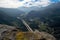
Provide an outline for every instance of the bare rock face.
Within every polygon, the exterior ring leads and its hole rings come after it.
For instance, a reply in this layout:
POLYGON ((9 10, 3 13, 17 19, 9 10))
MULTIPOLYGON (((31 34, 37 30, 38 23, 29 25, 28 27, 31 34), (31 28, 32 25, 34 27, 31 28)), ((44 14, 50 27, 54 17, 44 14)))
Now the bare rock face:
POLYGON ((44 32, 36 32, 38 33, 34 33, 38 36, 38 39, 43 40, 56 40, 56 38, 52 35, 48 33, 44 32))
POLYGON ((15 27, 6 25, 1 25, 0 23, 0 40, 6 40, 4 39, 8 40, 13 39, 12 40, 15 38, 13 36, 15 32, 16 34, 17 30, 15 27), (10 39, 8 39, 8 38, 9 38, 10 39))
POLYGON ((16 40, 56 40, 56 38, 52 35, 48 33, 44 32, 36 32, 38 33, 34 32, 18 32, 16 35, 16 40))
POLYGON ((0 34, 5 31, 10 31, 17 28, 14 28, 16 27, 5 25, 1 25, 0 23, 0 34))
POLYGON ((43 32, 21 32, 20 30, 13 26, 3 25, 0 24, 0 40, 56 40, 54 36, 50 35, 49 33, 43 32))

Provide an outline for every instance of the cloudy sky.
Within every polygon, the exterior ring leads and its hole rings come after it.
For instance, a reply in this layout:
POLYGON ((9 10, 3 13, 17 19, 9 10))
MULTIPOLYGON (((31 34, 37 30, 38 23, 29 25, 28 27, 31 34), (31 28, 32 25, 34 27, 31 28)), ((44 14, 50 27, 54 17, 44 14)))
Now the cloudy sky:
POLYGON ((14 8, 23 7, 27 7, 38 6, 36 7, 40 6, 38 7, 44 7, 50 5, 52 3, 58 2, 60 0, 0 0, 0 7, 9 8, 14 8))

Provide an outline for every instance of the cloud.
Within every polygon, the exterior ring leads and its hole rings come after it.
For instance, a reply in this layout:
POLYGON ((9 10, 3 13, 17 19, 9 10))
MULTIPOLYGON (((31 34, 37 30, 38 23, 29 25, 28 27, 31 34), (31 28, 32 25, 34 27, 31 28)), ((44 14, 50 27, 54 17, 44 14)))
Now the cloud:
POLYGON ((20 6, 23 6, 23 3, 22 3, 17 0, 0 0, 0 7, 12 8, 16 8, 20 6))
POLYGON ((25 7, 30 7, 34 6, 38 6, 42 7, 40 6, 44 7, 50 4, 51 3, 50 0, 39 0, 35 2, 32 2, 32 0, 25 0, 21 2, 22 1, 16 0, 0 0, 0 7, 9 8, 16 8, 24 6, 25 7), (28 2, 27 4, 25 3, 28 2))
POLYGON ((39 0, 35 2, 32 2, 34 1, 27 3, 29 4, 25 4, 24 6, 29 7, 34 6, 43 7, 47 6, 51 3, 50 0, 39 0))

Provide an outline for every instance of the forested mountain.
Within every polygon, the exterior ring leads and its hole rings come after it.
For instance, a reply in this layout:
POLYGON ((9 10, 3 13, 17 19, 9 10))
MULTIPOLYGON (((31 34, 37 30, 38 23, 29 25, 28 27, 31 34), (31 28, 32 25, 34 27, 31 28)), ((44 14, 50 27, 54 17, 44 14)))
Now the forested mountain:
POLYGON ((14 8, 0 8, 0 10, 4 12, 5 13, 10 16, 15 17, 19 16, 25 13, 25 12, 22 11, 18 9, 14 8))
POLYGON ((25 13, 25 12, 17 10, 18 9, 14 9, 4 8, 0 8, 0 24, 4 24, 12 26, 14 26, 21 29, 22 31, 26 31, 27 30, 23 23, 22 24, 21 20, 17 19, 17 17, 25 13), (25 29, 24 30, 24 28, 25 28, 25 29))
MULTIPOLYGON (((12 9, 12 8, 0 8, 0 24, 14 25, 13 26, 19 27, 21 30, 26 31, 27 29, 26 29, 25 25, 21 22, 21 20, 17 19, 18 16, 22 17, 22 18, 24 18, 25 21, 27 19, 27 21, 26 21, 32 29, 39 29, 38 24, 40 21, 41 23, 39 25, 42 23, 42 24, 45 23, 45 24, 48 24, 48 27, 54 28, 54 36, 59 40, 59 37, 60 37, 60 2, 59 3, 54 3, 44 8, 41 8, 42 10, 36 10, 34 11, 34 10, 30 11, 27 15, 25 15, 25 12, 22 11, 18 9, 12 9), (23 15, 23 16, 20 15, 23 15), (44 22, 42 23, 42 22, 44 22)), ((45 25, 42 25, 42 28, 44 29, 43 26, 45 26, 45 25)), ((51 29, 50 29, 51 30, 51 29)), ((50 31, 49 32, 50 32, 50 31)))
MULTIPOLYGON (((60 20, 59 22, 60 18, 60 3, 55 3, 57 4, 53 4, 47 7, 45 8, 47 9, 35 11, 31 11, 30 14, 29 12, 26 18, 29 18, 27 19, 32 18, 30 19, 34 18, 38 18, 42 21, 46 22, 52 22, 52 24, 50 26, 54 25, 52 26, 58 26, 59 28, 60 24, 60 20)), ((49 24, 50 24, 51 23, 49 23, 49 24)))
POLYGON ((0 10, 0 24, 11 24, 11 21, 14 19, 12 17, 8 16, 5 12, 0 10))
POLYGON ((40 21, 48 24, 48 26, 55 29, 55 35, 58 39, 60 37, 59 33, 60 35, 60 1, 59 3, 55 3, 50 5, 46 7, 44 8, 46 9, 34 11, 29 12, 27 16, 26 17, 27 19, 31 19, 32 20, 36 19, 40 20, 40 21))

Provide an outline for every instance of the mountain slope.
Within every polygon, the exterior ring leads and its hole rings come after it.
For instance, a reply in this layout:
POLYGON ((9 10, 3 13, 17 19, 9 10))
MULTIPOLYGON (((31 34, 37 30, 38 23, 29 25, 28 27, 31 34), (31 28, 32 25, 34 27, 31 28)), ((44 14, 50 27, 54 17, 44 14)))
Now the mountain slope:
MULTIPOLYGON (((8 12, 5 11, 6 9, 0 9, 0 24, 4 24, 8 25, 12 26, 10 25, 18 27, 22 30, 25 31, 27 30, 23 23, 22 24, 21 20, 19 20, 16 18, 22 14, 22 12, 20 15, 20 10, 18 13, 18 10, 16 14, 14 11, 14 13, 8 10, 6 11, 8 12), (11 14, 10 15, 10 13, 11 13, 11 14)), ((11 10, 12 10, 12 9, 11 8, 11 10)), ((23 14, 24 14, 24 13, 23 12, 23 14)))
POLYGON ((48 26, 54 28, 55 29, 55 33, 54 34, 57 39, 58 40, 60 40, 59 38, 60 36, 60 29, 59 31, 60 27, 60 2, 58 3, 52 4, 46 7, 45 8, 44 10, 40 10, 28 12, 30 13, 25 17, 28 19, 37 19, 37 18, 41 21, 48 24, 48 26))
POLYGON ((59 6, 60 3, 56 3, 58 4, 53 4, 47 7, 43 10, 33 11, 29 12, 27 16, 25 17, 29 19, 30 18, 38 18, 42 21, 48 21, 55 22, 55 24, 54 22, 55 26, 60 26, 59 23, 60 25, 60 20, 59 22, 60 18, 60 4, 59 6), (58 24, 57 25, 57 23, 58 23, 58 24))
POLYGON ((0 10, 4 11, 7 15, 14 17, 21 16, 19 15, 26 13, 22 11, 17 9, 11 8, 0 8, 0 10))
POLYGON ((13 18, 8 15, 3 11, 0 10, 0 24, 4 24, 13 25, 11 23, 13 20, 13 18))

